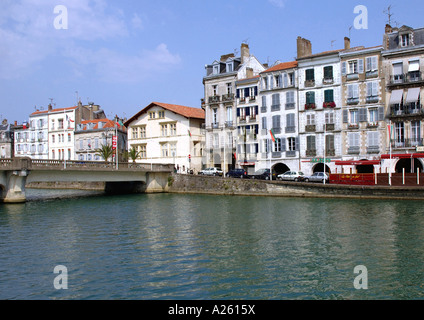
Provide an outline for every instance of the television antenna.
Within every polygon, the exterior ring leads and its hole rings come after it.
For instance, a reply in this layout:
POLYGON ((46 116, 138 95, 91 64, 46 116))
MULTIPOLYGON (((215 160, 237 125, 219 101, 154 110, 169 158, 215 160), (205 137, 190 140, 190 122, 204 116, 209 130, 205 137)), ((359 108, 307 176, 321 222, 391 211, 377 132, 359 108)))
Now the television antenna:
POLYGON ((333 48, 334 44, 336 41, 337 40, 332 40, 331 43, 331 48, 333 48))
POLYGON ((349 40, 351 37, 351 31, 353 27, 354 26, 350 26, 349 29, 349 40))
POLYGON ((394 14, 392 12, 391 14, 392 5, 389 5, 387 9, 382 12, 386 14, 387 14, 388 18, 388 21, 387 21, 390 26, 392 21, 391 19, 394 14))

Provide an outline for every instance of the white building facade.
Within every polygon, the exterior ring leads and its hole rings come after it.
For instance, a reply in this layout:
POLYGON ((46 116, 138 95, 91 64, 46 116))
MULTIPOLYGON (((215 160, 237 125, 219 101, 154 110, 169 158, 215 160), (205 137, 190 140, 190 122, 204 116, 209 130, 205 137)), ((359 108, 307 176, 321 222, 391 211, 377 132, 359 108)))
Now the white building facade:
POLYGON ((135 162, 142 163, 149 163, 174 164, 175 170, 181 173, 187 173, 191 172, 196 173, 202 169, 202 156, 204 145, 204 136, 201 132, 205 117, 203 109, 157 102, 153 102, 128 120, 125 125, 128 129, 128 150, 135 148, 139 153, 139 158, 135 162))

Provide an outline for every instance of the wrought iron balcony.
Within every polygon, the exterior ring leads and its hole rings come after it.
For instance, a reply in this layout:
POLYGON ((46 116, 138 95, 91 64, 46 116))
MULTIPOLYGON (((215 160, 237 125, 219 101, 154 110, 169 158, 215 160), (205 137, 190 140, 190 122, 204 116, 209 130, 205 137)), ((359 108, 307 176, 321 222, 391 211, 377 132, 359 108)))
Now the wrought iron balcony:
POLYGON ((317 153, 316 150, 317 149, 308 149, 310 150, 306 150, 306 157, 315 157, 317 153))
POLYGON ((277 105, 272 105, 271 107, 271 111, 280 111, 280 104, 275 104, 277 105))
POLYGON ((335 124, 333 123, 327 123, 329 124, 324 124, 324 130, 327 131, 334 131, 335 129, 335 124))
POLYGON ((220 102, 220 96, 210 96, 209 99, 209 103, 216 103, 220 102))
POLYGON ((391 75, 390 78, 388 85, 392 85, 409 84, 424 81, 424 74, 418 71, 414 71, 416 72, 411 72, 403 74, 395 75, 391 75))
POLYGON ((396 141, 393 141, 391 142, 392 148, 397 149, 414 148, 420 146, 424 146, 424 139, 420 138, 416 138, 418 139, 404 139, 396 141))
POLYGON ((308 132, 315 132, 316 130, 316 125, 306 125, 305 127, 305 131, 308 132))
POLYGON ((407 117, 420 116, 424 116, 424 110, 422 106, 423 105, 419 105, 413 104, 411 105, 403 105, 391 106, 390 111, 389 117, 392 118, 407 117))
POLYGON ((315 80, 305 80, 304 85, 306 87, 314 87, 315 85, 315 80))
POLYGON ((233 101, 235 96, 234 93, 232 93, 228 94, 222 95, 222 101, 233 101))
POLYGON ((295 103, 286 103, 285 106, 285 110, 290 110, 295 109, 295 103))

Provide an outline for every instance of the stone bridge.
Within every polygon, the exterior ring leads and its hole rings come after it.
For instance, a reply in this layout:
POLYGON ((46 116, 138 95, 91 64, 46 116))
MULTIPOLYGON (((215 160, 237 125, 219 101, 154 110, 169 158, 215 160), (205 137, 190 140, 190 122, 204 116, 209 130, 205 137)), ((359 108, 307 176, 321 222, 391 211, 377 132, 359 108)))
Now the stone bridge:
POLYGON ((0 159, 0 202, 11 203, 21 203, 26 201, 25 187, 28 183, 41 182, 105 182, 111 188, 121 189, 128 185, 136 185, 138 192, 154 193, 155 192, 165 192, 168 185, 168 179, 172 172, 174 167, 172 164, 156 164, 122 163, 117 164, 109 162, 68 161, 54 160, 36 160, 28 158, 14 158, 12 159, 0 159))

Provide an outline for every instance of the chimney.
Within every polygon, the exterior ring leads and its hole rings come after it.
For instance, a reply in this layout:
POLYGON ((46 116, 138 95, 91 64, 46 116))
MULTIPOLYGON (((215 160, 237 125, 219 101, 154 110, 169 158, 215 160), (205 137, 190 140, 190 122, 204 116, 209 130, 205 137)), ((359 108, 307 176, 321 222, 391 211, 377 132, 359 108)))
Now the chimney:
POLYGON ((246 63, 250 56, 249 44, 243 43, 241 45, 241 64, 242 64, 246 63))
POLYGON ((15 119, 14 124, 15 128, 17 125, 17 121, 15 119))
POLYGON ((312 46, 310 41, 299 36, 298 35, 297 42, 297 57, 298 59, 304 57, 312 55, 312 46))
POLYGON ((254 76, 253 73, 253 68, 246 68, 246 78, 252 78, 254 76))
POLYGON ((221 62, 225 62, 229 59, 227 58, 233 58, 235 57, 233 53, 230 54, 222 55, 220 59, 221 62))
POLYGON ((383 47, 386 51, 389 47, 389 34, 393 32, 393 28, 388 24, 386 24, 385 29, 385 34, 383 36, 383 47))
POLYGON ((386 34, 391 33, 392 33, 393 29, 391 26, 392 25, 386 24, 385 28, 385 32, 386 34))
POLYGON ((52 111, 52 106, 50 103, 48 106, 48 111, 52 111))
POLYGON ((346 37, 344 37, 344 49, 346 50, 350 49, 350 38, 346 37))

